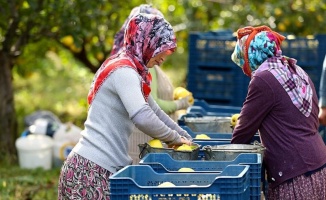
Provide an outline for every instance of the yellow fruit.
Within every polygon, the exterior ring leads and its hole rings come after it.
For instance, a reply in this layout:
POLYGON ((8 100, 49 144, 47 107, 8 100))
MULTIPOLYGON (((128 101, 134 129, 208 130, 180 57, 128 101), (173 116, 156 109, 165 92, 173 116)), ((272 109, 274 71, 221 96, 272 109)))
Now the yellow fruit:
POLYGON ((192 149, 189 145, 185 144, 182 145, 177 148, 178 151, 192 151, 192 149))
POLYGON ((190 93, 189 102, 192 106, 194 103, 194 98, 192 94, 193 93, 190 93))
POLYGON ((212 139, 210 137, 205 134, 197 134, 195 138, 196 139, 212 139))
POLYGON ((176 87, 173 92, 173 96, 174 100, 177 100, 179 97, 179 93, 184 90, 186 89, 182 87, 176 87))
POLYGON ((104 57, 104 56, 103 52, 98 52, 96 55, 96 59, 99 61, 103 61, 104 57))
POLYGON ((192 93, 190 92, 186 89, 182 87, 178 87, 176 88, 175 88, 173 92, 173 96, 174 100, 176 100, 189 96, 189 103, 192 104, 194 103, 194 99, 192 93))
POLYGON ((278 30, 282 32, 286 31, 286 25, 284 23, 280 22, 277 26, 277 28, 280 29, 278 30))
POLYGON ((158 148, 163 148, 162 142, 160 140, 156 139, 153 139, 148 142, 148 143, 151 147, 158 148))
POLYGON ((66 46, 72 46, 74 43, 74 38, 70 35, 68 35, 66 36, 62 38, 61 38, 60 42, 61 40, 61 44, 62 43, 66 46))
POLYGON ((241 115, 239 114, 235 114, 233 115, 232 115, 231 120, 231 124, 234 128, 236 126, 238 119, 238 117, 241 115))
POLYGON ((282 15, 283 12, 282 11, 280 8, 275 8, 274 11, 275 15, 278 16, 282 15))
POLYGON ((75 53, 77 53, 81 52, 82 49, 77 47, 73 44, 71 45, 70 46, 70 50, 75 53))
POLYGON ((177 171, 180 172, 193 172, 195 171, 191 168, 181 168, 177 171))
POLYGON ((176 186, 172 183, 170 182, 164 182, 160 184, 159 183, 158 187, 173 187, 176 186))

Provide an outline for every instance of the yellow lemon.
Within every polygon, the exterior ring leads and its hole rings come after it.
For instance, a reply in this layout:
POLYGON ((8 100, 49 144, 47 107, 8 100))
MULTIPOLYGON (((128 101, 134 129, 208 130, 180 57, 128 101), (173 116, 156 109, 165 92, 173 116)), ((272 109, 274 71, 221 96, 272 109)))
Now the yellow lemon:
POLYGON ((66 46, 72 46, 74 44, 74 40, 73 36, 69 35, 66 36, 62 38, 61 38, 60 42, 61 40, 61 44, 62 43, 66 46))
POLYGON ((152 147, 157 148, 163 148, 163 146, 162 142, 158 139, 153 139, 149 141, 148 140, 148 144, 152 147))
POLYGON ((160 184, 159 183, 158 187, 171 187, 175 186, 173 183, 169 182, 164 182, 160 184))
POLYGON ((179 94, 186 89, 182 87, 176 87, 173 92, 173 96, 174 100, 180 99, 179 98, 179 94))
POLYGON ((186 89, 182 87, 178 87, 176 88, 175 88, 173 92, 173 96, 174 100, 176 100, 189 96, 189 103, 192 104, 194 103, 194 99, 192 93, 190 92, 186 89))
POLYGON ((72 52, 77 53, 81 52, 82 49, 78 47, 77 47, 73 44, 71 45, 69 46, 71 47, 69 47, 72 52))
POLYGON ((104 57, 104 56, 103 52, 98 52, 96 55, 96 59, 99 61, 103 61, 104 57))
POLYGON ((192 149, 189 145, 185 144, 182 145, 177 148, 178 151, 192 151, 192 149))
POLYGON ((194 98, 191 92, 190 94, 189 97, 190 95, 189 100, 189 102, 192 106, 194 103, 194 98))
POLYGON ((210 137, 205 134, 197 134, 195 138, 196 139, 212 139, 210 137))
POLYGON ((283 13, 282 9, 278 8, 275 8, 274 10, 274 14, 277 16, 281 16, 283 13))
POLYGON ((181 168, 177 171, 180 172, 193 172, 195 171, 191 168, 181 168))
POLYGON ((235 114, 233 115, 232 115, 231 120, 231 124, 234 128, 236 126, 238 119, 238 117, 241 115, 239 114, 235 114))

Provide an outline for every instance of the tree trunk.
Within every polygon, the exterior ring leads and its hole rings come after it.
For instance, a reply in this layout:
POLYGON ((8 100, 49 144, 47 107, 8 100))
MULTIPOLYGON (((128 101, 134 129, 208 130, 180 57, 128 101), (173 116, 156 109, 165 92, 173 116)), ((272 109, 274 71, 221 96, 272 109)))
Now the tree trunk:
POLYGON ((10 161, 14 161, 16 157, 15 141, 17 134, 17 121, 15 112, 14 101, 13 85, 12 74, 12 63, 10 58, 8 54, 0 50, 0 69, 1 67, 0 76, 0 160, 3 160, 3 158, 10 159, 10 161))

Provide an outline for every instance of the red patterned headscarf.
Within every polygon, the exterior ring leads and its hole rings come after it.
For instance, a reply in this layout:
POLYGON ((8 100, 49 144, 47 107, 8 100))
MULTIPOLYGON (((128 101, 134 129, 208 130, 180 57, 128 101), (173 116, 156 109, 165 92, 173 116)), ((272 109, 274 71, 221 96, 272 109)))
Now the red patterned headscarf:
POLYGON ((120 30, 115 34, 114 41, 114 45, 111 51, 110 55, 113 55, 118 52, 123 45, 124 37, 125 30, 130 19, 139 14, 140 13, 151 14, 158 15, 162 17, 164 17, 162 13, 158 10, 154 8, 150 5, 146 4, 141 4, 141 5, 136 7, 132 9, 129 15, 122 26, 120 30))

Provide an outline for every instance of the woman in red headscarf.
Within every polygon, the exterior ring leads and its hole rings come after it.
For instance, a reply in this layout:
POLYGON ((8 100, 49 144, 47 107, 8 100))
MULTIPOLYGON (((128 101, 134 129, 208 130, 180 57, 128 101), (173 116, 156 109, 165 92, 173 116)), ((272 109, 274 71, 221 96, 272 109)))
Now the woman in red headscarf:
POLYGON ((132 132, 134 126, 146 134, 172 145, 191 144, 191 137, 161 110, 149 94, 151 90, 150 86, 151 78, 148 69, 163 62, 176 48, 175 36, 171 26, 165 19, 157 15, 145 14, 139 14, 129 20, 125 34, 123 47, 115 54, 107 59, 101 66, 95 75, 88 96, 89 109, 81 139, 71 152, 64 163, 60 175, 58 189, 58 199, 109 199, 109 176, 133 162, 128 153, 128 139, 132 132))
POLYGON ((296 64, 296 60, 282 55, 281 44, 285 37, 273 31, 267 26, 259 27, 245 27, 237 31, 238 37, 237 43, 231 59, 244 70, 242 71, 251 78, 248 88, 248 93, 240 114, 239 120, 233 132, 233 137, 231 142, 239 144, 250 143, 251 137, 259 130, 261 141, 266 148, 263 162, 266 168, 269 183, 268 196, 268 200, 282 200, 289 199, 304 200, 311 199, 326 200, 326 147, 321 137, 318 132, 318 101, 316 92, 313 83, 305 71, 296 64))

